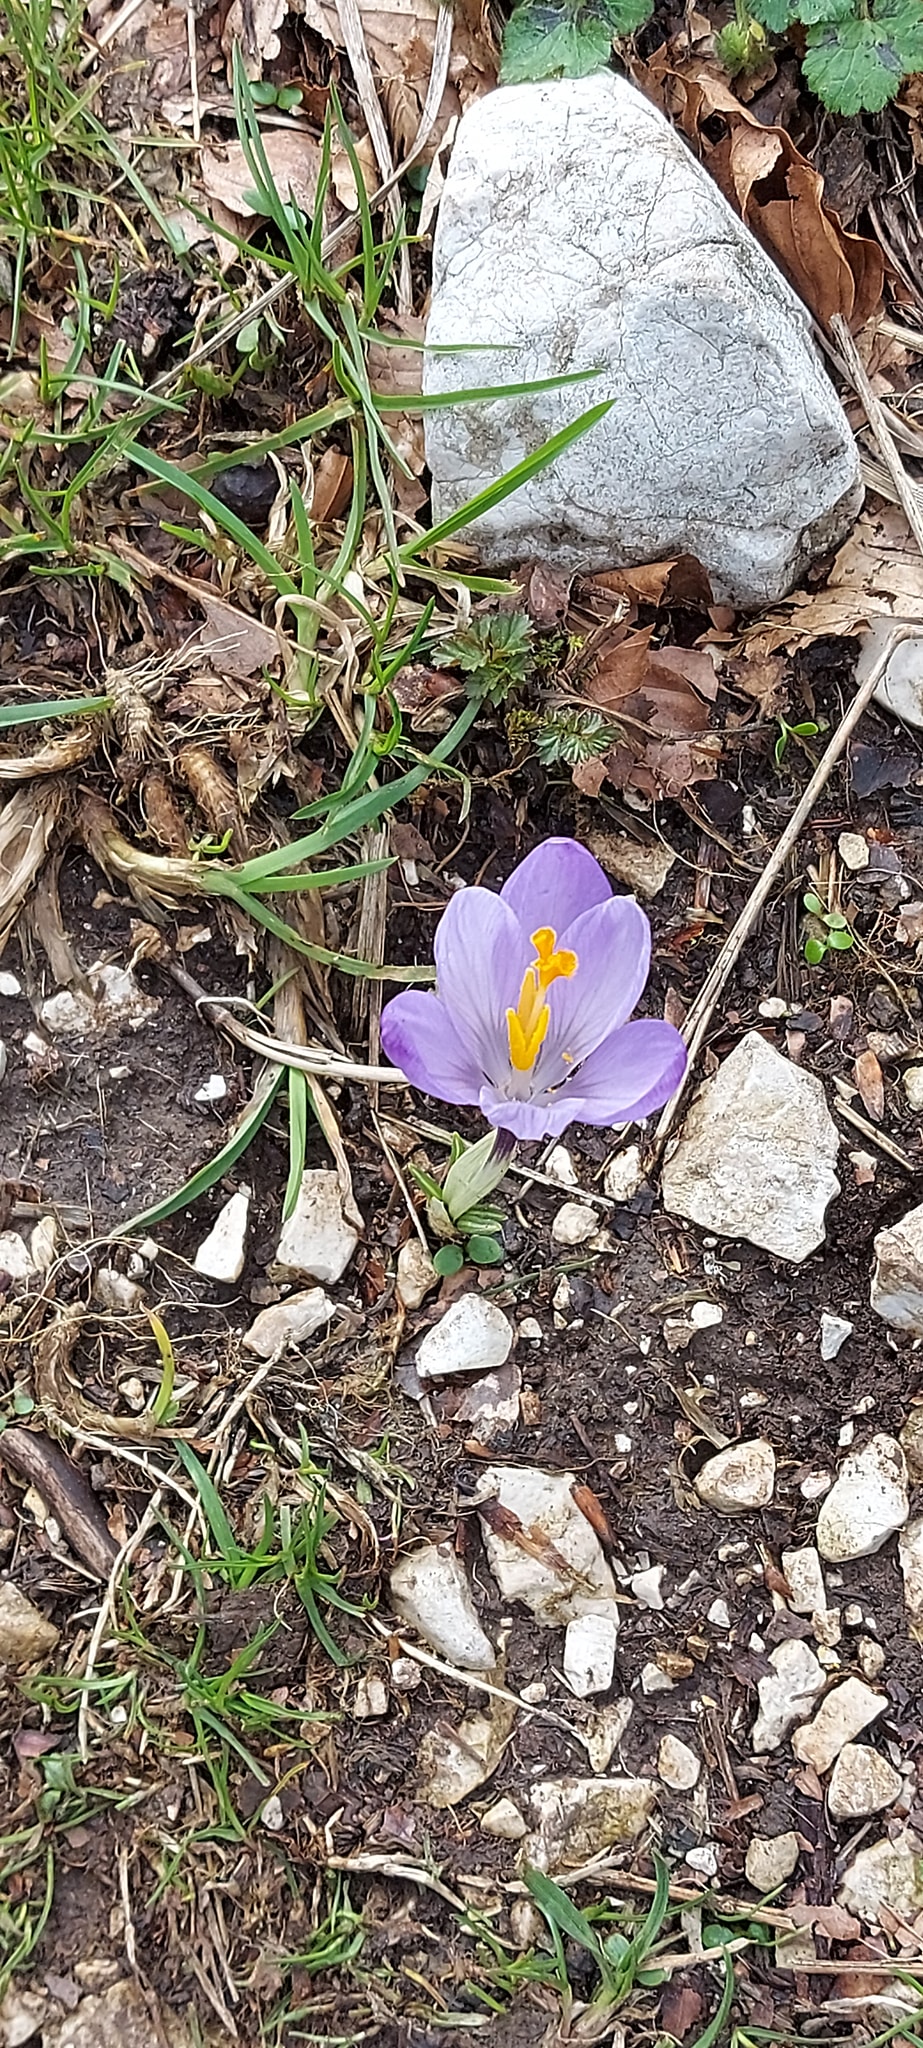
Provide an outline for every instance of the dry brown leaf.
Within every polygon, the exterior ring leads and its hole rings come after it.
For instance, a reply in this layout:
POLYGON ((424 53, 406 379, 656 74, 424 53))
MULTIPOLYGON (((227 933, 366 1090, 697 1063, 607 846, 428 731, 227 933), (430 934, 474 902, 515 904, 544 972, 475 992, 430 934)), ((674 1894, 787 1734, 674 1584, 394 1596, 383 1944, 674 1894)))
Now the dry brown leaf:
POLYGON ((875 1053, 869 1048, 858 1055, 854 1067, 854 1078, 864 1106, 870 1118, 876 1122, 881 1122, 884 1114, 885 1101, 884 1094, 884 1079, 880 1063, 875 1053))
POLYGON ((350 501, 353 481, 353 471, 351 459, 331 445, 321 453, 314 472, 311 512, 312 520, 319 526, 343 516, 350 501))
MULTIPOLYGON (((322 151, 316 139, 305 130, 279 129, 264 133, 263 143, 268 163, 280 198, 286 203, 292 196, 303 213, 312 218, 322 151)), ((253 175, 240 142, 229 142, 220 150, 202 149, 200 161, 202 184, 209 199, 218 202, 239 218, 249 218, 261 211, 253 175)))
POLYGON ((786 660, 780 655, 761 655, 754 653, 746 659, 731 660, 726 665, 732 683, 755 701, 763 718, 772 718, 785 707, 788 697, 788 672, 786 660))
POLYGON ((220 675, 246 679, 258 673, 263 667, 276 663, 280 655, 279 643, 275 634, 258 619, 242 612, 220 598, 206 593, 204 589, 199 599, 206 618, 206 626, 200 640, 201 651, 220 675))
POLYGON ((694 556, 684 554, 659 562, 597 573, 586 579, 587 583, 612 593, 625 596, 637 603, 660 605, 681 604, 706 608, 712 603, 712 594, 706 571, 694 556))
POLYGON ((876 502, 875 508, 866 507, 836 557, 824 588, 818 591, 799 590, 791 594, 782 605, 745 627, 737 645, 750 656, 774 653, 782 649, 791 653, 825 635, 850 636, 862 632, 878 617, 923 621, 923 559, 900 508, 876 502))
MULTIPOLYGON (((396 152, 401 155, 414 140, 432 67, 438 0, 387 0, 387 4, 377 6, 374 0, 357 0, 368 50, 379 79, 381 96, 396 152)), ((437 151, 448 122, 496 83, 496 55, 481 7, 462 5, 456 9, 448 82, 437 121, 424 149, 422 161, 429 161, 437 151)), ((303 15, 308 26, 339 51, 346 48, 335 0, 303 0, 303 15)))
POLYGON ((709 721, 707 702, 717 696, 717 680, 713 658, 707 651, 670 646, 651 650, 652 627, 628 636, 604 654, 586 689, 593 703, 632 718, 667 737, 688 736, 706 731, 709 721))
POLYGON ((799 152, 785 128, 765 126, 738 101, 725 76, 699 60, 672 62, 668 54, 660 52, 640 82, 657 104, 674 116, 729 201, 785 273, 794 289, 826 327, 837 312, 858 332, 880 303, 885 275, 884 257, 878 243, 847 231, 824 199, 824 179, 799 152), (726 134, 717 144, 710 140, 715 116, 726 122, 726 134))
MULTIPOLYGON (((418 398, 422 387, 423 348, 399 345, 403 337, 409 342, 423 342, 426 324, 418 316, 406 315, 399 320, 394 319, 380 323, 380 332, 394 337, 392 345, 376 342, 369 346, 367 358, 370 384, 377 396, 418 398)), ((392 464, 392 478, 395 498, 400 510, 411 518, 426 501, 427 492, 418 482, 425 467, 425 455, 423 422, 420 413, 387 413, 383 419, 388 437, 412 473, 411 480, 392 464)))
POLYGON ((231 0, 221 35, 221 45, 227 59, 229 80, 234 46, 239 45, 243 58, 247 77, 254 82, 263 78, 264 61, 270 61, 279 56, 281 47, 278 31, 286 19, 289 9, 289 0, 231 0))

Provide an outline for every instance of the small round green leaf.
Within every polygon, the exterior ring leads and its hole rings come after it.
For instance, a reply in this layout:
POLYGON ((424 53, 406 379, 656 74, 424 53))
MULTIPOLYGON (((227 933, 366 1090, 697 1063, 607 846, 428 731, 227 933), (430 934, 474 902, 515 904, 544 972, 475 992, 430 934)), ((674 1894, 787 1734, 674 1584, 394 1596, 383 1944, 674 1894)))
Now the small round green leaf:
POLYGON ((804 953, 806 961, 811 965, 818 965, 823 961, 826 949, 825 942, 812 936, 805 940, 804 953))
POLYGON ((479 1265, 492 1265, 501 1263, 504 1257, 503 1246, 494 1238, 484 1235, 475 1235, 468 1240, 467 1254, 472 1263, 479 1265))
POLYGON ((854 934, 847 929, 836 928, 829 931, 827 943, 830 948, 844 952, 852 948, 855 942, 854 934))
POLYGON ((456 1243, 443 1244, 435 1253, 433 1259, 433 1264, 436 1271, 441 1277, 448 1277, 458 1272, 464 1263, 464 1256, 461 1246, 456 1243))
POLYGON ((824 916, 824 907, 817 895, 811 892, 807 892, 804 896, 803 900, 805 908, 813 915, 820 916, 824 916))

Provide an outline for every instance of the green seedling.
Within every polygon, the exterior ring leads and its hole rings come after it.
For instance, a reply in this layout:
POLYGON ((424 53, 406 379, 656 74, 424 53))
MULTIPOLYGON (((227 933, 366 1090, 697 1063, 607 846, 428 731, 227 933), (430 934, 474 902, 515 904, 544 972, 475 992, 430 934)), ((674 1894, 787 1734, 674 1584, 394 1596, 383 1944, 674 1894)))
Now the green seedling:
POLYGON ((300 107, 303 97, 302 88, 295 86, 276 86, 267 80, 251 82, 250 89, 253 104, 258 107, 275 107, 286 113, 291 113, 300 107))
POLYGON ((791 725, 783 716, 779 715, 778 719, 779 731, 773 750, 773 756, 777 770, 781 769, 788 745, 791 739, 798 741, 817 736, 821 729, 818 723, 812 720, 807 720, 791 725))
POLYGON ((469 1145, 456 1134, 452 1138, 446 1171, 441 1182, 413 1165, 410 1170, 415 1181, 427 1198, 427 1216, 435 1235, 443 1241, 433 1260, 437 1271, 444 1277, 459 1271, 465 1260, 476 1265, 501 1264, 505 1253, 498 1235, 504 1221, 503 1212, 487 1199, 503 1178, 511 1151, 492 1129, 478 1143, 469 1145))
POLYGON ((449 636, 432 649, 429 657, 434 667, 461 670, 467 693, 498 707, 527 678, 534 663, 532 623, 525 613, 486 613, 473 618, 465 628, 449 636))
POLYGON ((829 951, 842 952, 850 950, 855 945, 855 936, 849 927, 847 918, 841 913, 827 910, 817 895, 811 891, 803 896, 804 907, 808 914, 808 925, 804 943, 804 956, 809 965, 820 965, 829 951))

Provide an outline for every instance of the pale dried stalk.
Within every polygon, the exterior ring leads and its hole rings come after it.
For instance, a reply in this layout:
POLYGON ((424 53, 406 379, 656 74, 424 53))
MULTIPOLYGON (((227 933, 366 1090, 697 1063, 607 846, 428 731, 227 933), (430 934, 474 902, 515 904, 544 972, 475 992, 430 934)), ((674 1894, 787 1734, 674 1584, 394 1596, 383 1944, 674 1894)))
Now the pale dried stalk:
POLYGON ((906 472, 890 426, 885 408, 874 391, 852 335, 842 315, 833 314, 830 325, 845 365, 846 373, 861 401, 880 454, 890 473, 898 499, 920 549, 923 554, 923 511, 918 494, 906 472))
POLYGON ((54 831, 64 807, 65 791, 61 786, 52 784, 39 789, 30 787, 17 790, 0 812, 0 954, 8 940, 20 910, 47 855, 54 831))
POLYGON ((701 1049, 718 1001, 754 925, 850 737, 869 704, 896 647, 907 639, 919 637, 920 624, 905 623, 891 626, 880 653, 832 737, 795 810, 690 1009, 682 1028, 690 1059, 684 1079, 663 1110, 652 1141, 651 1159, 660 1158, 693 1073, 696 1056, 701 1049))

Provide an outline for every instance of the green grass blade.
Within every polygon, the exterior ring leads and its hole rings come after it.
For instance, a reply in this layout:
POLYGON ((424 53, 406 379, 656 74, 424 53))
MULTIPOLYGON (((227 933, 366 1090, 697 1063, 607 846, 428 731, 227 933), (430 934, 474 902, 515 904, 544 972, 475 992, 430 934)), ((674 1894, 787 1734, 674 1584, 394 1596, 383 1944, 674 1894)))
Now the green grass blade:
POLYGON ((539 448, 437 525, 400 548, 400 559, 407 564, 423 550, 443 543, 464 527, 477 520, 546 468, 562 453, 603 419, 611 408, 613 400, 606 400, 591 408, 576 420, 545 441, 539 448))
POLYGON ((260 896, 273 892, 298 892, 320 887, 346 885, 364 876, 385 871, 394 864, 394 856, 349 866, 319 871, 312 873, 285 873, 256 882, 247 893, 260 896))
POLYGON ((733 1965, 730 1958, 724 1953, 722 1960, 724 1971, 724 1983, 719 2007, 706 2027, 691 2045, 691 2048, 713 2048, 725 2039, 725 2027, 731 2011, 735 1989, 735 1978, 733 1965))
POLYGON ((122 451, 124 457, 146 473, 175 489, 205 512, 263 571, 267 578, 280 595, 297 595, 297 586, 272 553, 252 530, 190 474, 134 441, 127 441, 122 451))
POLYGON ((112 709, 113 699, 108 696, 50 700, 34 705, 16 705, 0 707, 0 730, 33 723, 41 723, 54 718, 76 717, 87 716, 112 709))
POLYGON ((258 1084, 246 1114, 237 1130, 211 1161, 198 1170, 180 1189, 118 1227, 113 1236, 120 1238, 142 1230, 149 1230, 162 1220, 189 1206, 212 1188, 243 1154, 263 1123, 284 1081, 286 1070, 280 1067, 267 1067, 258 1084))
POLYGON ((391 395, 385 396, 374 395, 375 409, 380 412, 405 412, 410 413, 432 411, 451 405, 460 405, 488 400, 499 400, 534 394, 595 380, 602 372, 598 365, 585 370, 519 384, 473 387, 439 393, 419 393, 412 396, 391 395))
POLYGON ((244 1556, 235 1536, 221 1498, 210 1475, 191 1445, 182 1439, 177 1439, 176 1451, 198 1493, 213 1541, 222 1560, 235 1562, 244 1556))
POLYGON ((590 1953, 603 1975, 609 1975, 609 1968, 599 1940, 590 1922, 558 1885, 544 1873, 529 1867, 524 1873, 526 1884, 540 1910, 551 1925, 590 1953))

